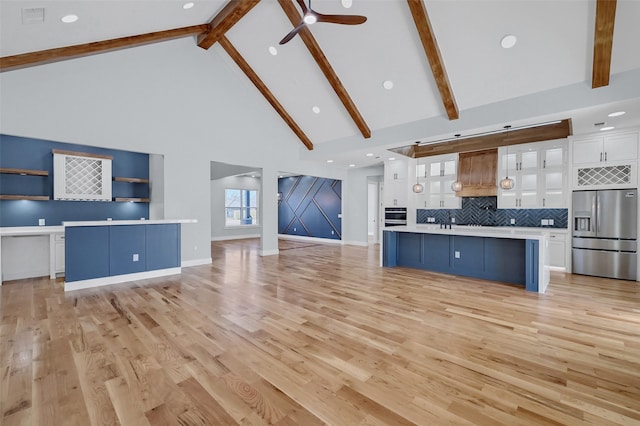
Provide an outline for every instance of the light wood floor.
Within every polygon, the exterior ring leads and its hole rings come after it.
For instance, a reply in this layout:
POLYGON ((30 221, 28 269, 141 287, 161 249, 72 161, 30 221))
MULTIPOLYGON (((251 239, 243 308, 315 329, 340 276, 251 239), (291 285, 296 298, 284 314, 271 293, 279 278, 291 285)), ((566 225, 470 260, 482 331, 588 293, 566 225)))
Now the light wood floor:
POLYGON ((531 294, 518 287, 413 270, 378 268, 378 249, 282 241, 280 256, 258 257, 258 240, 213 243, 213 265, 185 268, 180 276, 64 293, 61 280, 35 279, 7 283, 0 289, 0 422, 4 425, 198 424, 355 425, 453 424, 506 425, 636 425, 640 424, 640 285, 627 282, 554 273, 546 295, 531 294))

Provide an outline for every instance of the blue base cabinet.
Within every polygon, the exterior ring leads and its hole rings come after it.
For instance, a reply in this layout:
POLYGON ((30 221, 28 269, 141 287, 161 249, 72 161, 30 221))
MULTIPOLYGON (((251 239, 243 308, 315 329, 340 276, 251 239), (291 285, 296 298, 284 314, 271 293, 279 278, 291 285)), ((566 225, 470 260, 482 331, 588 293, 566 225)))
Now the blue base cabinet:
POLYGON ((497 281, 525 286, 528 291, 537 291, 538 279, 538 241, 530 240, 437 234, 385 231, 383 237, 384 251, 382 255, 383 265, 387 267, 400 266, 497 281))
POLYGON ((71 282, 180 267, 181 263, 180 238, 180 224, 164 224, 83 226, 65 228, 65 282, 71 282))

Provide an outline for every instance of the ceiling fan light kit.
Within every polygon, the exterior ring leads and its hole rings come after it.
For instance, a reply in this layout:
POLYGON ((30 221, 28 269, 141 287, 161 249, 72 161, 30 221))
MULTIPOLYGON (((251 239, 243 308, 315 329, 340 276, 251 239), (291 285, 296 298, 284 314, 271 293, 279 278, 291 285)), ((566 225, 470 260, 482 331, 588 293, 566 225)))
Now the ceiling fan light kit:
POLYGON ((302 21, 278 43, 282 45, 294 38, 306 25, 311 25, 317 22, 340 24, 347 25, 357 25, 366 22, 367 18, 360 15, 327 15, 316 12, 311 8, 311 0, 309 0, 309 5, 304 4, 304 0, 297 0, 298 5, 299 4, 302 11, 302 21))

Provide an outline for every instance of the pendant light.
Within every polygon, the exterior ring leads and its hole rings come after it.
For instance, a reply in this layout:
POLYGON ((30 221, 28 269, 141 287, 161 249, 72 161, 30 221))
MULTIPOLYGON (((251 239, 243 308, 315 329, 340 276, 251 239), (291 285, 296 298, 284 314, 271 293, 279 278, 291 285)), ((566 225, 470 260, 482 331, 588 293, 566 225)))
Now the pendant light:
POLYGON ((412 189, 414 193, 422 193, 424 189, 424 187, 418 180, 418 175, 419 159, 418 159, 416 167, 416 182, 413 186, 412 189))
MULTIPOLYGON (((510 190, 514 188, 514 180, 510 178, 509 179, 508 172, 509 156, 508 151, 508 147, 509 145, 507 143, 506 148, 506 174, 505 178, 502 179, 499 184, 501 189, 504 190, 510 190)), ((509 125, 503 127, 506 129, 507 135, 511 126, 509 125)), ((504 138, 507 139, 507 137, 504 138)))
MULTIPOLYGON (((455 180, 457 181, 452 182, 451 185, 451 190, 454 192, 458 192, 462 191, 463 187, 463 186, 462 182, 458 179, 455 180)), ((456 133, 455 137, 458 138, 462 135, 456 133)))

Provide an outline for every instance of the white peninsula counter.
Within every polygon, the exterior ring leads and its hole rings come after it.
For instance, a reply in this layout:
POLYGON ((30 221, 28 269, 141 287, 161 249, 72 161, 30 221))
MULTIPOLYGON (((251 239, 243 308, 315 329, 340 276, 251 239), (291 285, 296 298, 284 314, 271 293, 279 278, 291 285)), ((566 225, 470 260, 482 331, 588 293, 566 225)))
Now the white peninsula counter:
POLYGON ((439 225, 416 225, 414 226, 397 226, 384 228, 381 252, 381 265, 387 267, 402 266, 511 283, 525 286, 526 290, 542 293, 546 290, 550 278, 548 245, 549 241, 549 230, 537 228, 453 226, 449 228, 443 228, 439 225))

